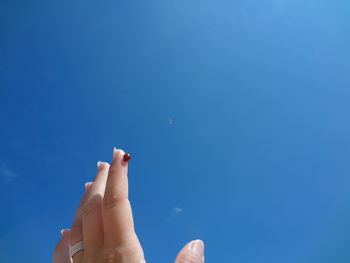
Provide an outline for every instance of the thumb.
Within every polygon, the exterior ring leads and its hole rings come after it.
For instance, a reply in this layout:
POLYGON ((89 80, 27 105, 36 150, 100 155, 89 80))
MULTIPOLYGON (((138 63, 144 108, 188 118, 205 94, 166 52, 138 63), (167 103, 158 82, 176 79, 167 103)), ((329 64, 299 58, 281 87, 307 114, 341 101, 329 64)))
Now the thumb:
POLYGON ((181 250, 177 256, 175 260, 175 263, 204 263, 204 242, 201 240, 193 240, 185 245, 181 250))
POLYGON ((72 263, 72 259, 70 253, 70 229, 64 229, 66 230, 61 230, 61 238, 56 245, 54 252, 53 261, 55 263, 72 263))

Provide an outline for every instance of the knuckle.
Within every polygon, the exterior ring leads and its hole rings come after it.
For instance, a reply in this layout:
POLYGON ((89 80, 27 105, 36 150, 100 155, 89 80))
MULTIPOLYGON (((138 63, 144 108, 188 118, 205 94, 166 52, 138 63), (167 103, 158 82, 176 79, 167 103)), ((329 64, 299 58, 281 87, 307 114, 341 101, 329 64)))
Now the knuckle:
POLYGON ((104 261, 103 262, 107 263, 120 262, 124 262, 125 258, 124 254, 122 252, 118 251, 117 251, 113 253, 104 253, 103 257, 104 261))
POLYGON ((118 169, 117 165, 113 164, 115 165, 112 164, 109 168, 109 173, 112 174, 118 174, 119 168, 118 169))
POLYGON ((86 253, 84 253, 83 258, 83 262, 90 263, 98 262, 97 257, 97 255, 90 255, 86 253))
POLYGON ((84 206, 84 205, 88 199, 89 195, 88 192, 90 191, 85 191, 83 194, 83 195, 80 201, 78 209, 83 206, 84 206))
POLYGON ((95 211, 99 211, 99 210, 102 206, 102 200, 98 196, 94 196, 94 197, 86 201, 83 207, 83 215, 84 217, 89 215, 91 212, 95 211))
POLYGON ((105 249, 103 252, 103 261, 104 263, 125 262, 145 262, 144 260, 143 253, 139 253, 137 248, 133 247, 118 246, 110 249, 105 249))
POLYGON ((72 236, 76 236, 78 234, 82 233, 82 223, 80 220, 78 221, 73 222, 71 229, 71 234, 72 236))
POLYGON ((127 197, 125 196, 120 196, 116 194, 108 194, 104 197, 103 202, 103 206, 105 210, 109 210, 124 204, 129 204, 129 201, 127 197))
POLYGON ((80 215, 82 212, 84 206, 88 198, 88 194, 85 192, 82 197, 77 208, 76 213, 78 215, 80 215))
POLYGON ((179 255, 176 262, 179 263, 200 263, 201 261, 201 260, 197 254, 191 253, 184 253, 179 255))

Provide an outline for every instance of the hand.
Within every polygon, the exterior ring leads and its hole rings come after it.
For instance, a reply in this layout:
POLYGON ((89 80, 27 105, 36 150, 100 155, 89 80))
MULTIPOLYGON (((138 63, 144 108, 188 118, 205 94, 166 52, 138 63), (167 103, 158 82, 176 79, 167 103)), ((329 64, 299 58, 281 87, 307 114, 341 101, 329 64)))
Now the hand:
MULTIPOLYGON (((93 182, 90 182, 85 185, 85 191, 76 212, 73 222, 71 230, 67 229, 62 231, 62 236, 55 249, 53 263, 145 263, 144 253, 134 230, 134 226, 131 206, 128 197, 128 162, 123 159, 124 151, 116 148, 113 152, 113 159, 111 165, 106 162, 99 162, 97 174, 93 182), (84 241, 84 250, 78 251, 71 259, 70 252, 70 247, 80 241, 84 241)), ((204 243, 200 240, 195 240, 186 244, 179 253, 175 259, 175 263, 204 263, 204 243)))

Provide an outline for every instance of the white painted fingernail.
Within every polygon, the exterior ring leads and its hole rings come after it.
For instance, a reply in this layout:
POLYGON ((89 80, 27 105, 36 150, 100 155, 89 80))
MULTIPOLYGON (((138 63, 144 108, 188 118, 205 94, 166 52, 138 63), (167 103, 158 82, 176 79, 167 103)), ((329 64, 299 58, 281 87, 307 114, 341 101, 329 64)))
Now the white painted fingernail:
POLYGON ((113 159, 115 159, 116 155, 117 149, 115 146, 113 149, 113 159))
POLYGON ((85 192, 89 191, 91 187, 92 183, 93 182, 86 182, 85 185, 85 192))
POLYGON ((66 231, 70 229, 61 229, 60 231, 61 233, 62 238, 63 237, 65 232, 66 231))
POLYGON ((116 147, 114 147, 113 152, 113 159, 115 159, 117 155, 117 154, 122 156, 126 153, 121 149, 117 149, 116 147))
POLYGON ((196 240, 192 241, 189 248, 193 251, 197 253, 201 256, 205 255, 204 254, 204 243, 203 241, 198 239, 199 240, 196 240))
POLYGON ((97 166, 99 169, 99 167, 102 162, 100 161, 97 162, 97 166))

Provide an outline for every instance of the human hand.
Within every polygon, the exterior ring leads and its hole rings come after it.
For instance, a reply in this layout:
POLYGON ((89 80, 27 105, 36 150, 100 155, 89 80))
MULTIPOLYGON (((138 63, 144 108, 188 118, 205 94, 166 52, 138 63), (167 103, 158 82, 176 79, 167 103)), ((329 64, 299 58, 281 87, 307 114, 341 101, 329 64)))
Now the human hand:
MULTIPOLYGON (((67 229, 62 231, 62 236, 55 248, 53 260, 54 263, 146 263, 143 250, 134 229, 133 219, 131 205, 128 198, 128 162, 124 160, 125 151, 118 149, 114 149, 113 154, 113 159, 111 165, 106 162, 99 162, 97 174, 93 182, 90 182, 85 185, 85 191, 76 212, 73 222, 71 230, 67 229), (81 241, 84 241, 84 249, 76 253, 71 258, 70 251, 71 246, 81 241)), ((200 240, 193 240, 185 245, 178 254, 174 263, 204 263, 204 243, 200 240)))

